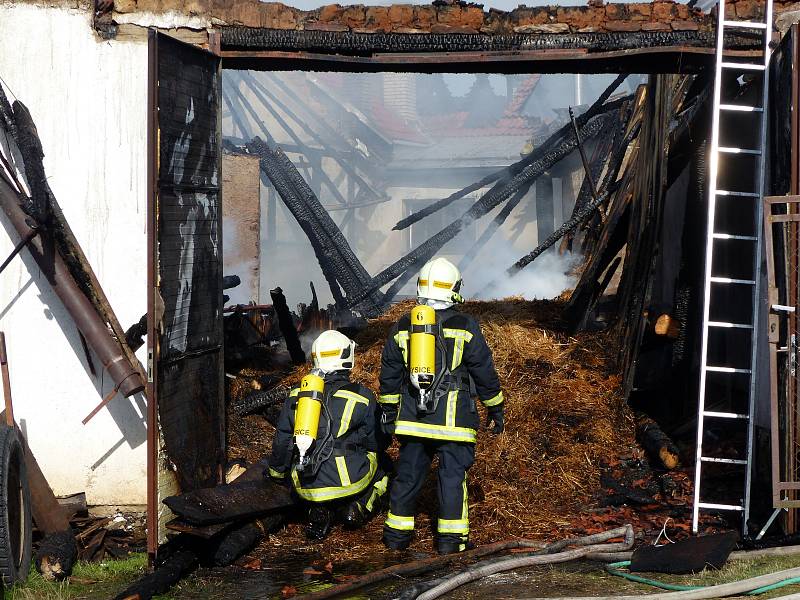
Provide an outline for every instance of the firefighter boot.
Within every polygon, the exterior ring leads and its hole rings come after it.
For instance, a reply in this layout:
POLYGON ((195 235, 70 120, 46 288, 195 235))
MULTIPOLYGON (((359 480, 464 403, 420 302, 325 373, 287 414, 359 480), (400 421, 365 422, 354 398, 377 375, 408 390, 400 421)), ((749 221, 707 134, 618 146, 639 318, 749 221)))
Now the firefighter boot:
POLYGON ((330 510, 324 506, 310 506, 308 513, 308 523, 305 530, 306 536, 309 540, 321 541, 325 539, 330 533, 332 525, 332 516, 330 510))

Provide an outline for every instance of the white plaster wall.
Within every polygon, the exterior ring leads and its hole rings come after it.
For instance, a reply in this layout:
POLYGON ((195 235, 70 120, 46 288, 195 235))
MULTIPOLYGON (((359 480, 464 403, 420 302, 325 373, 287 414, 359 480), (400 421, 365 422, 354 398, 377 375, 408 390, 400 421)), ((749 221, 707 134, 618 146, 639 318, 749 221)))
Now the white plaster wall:
MULTIPOLYGON (((44 163, 50 185, 124 328, 135 322, 146 312, 146 177, 147 43, 95 40, 88 11, 0 3, 0 74, 10 90, 30 109, 44 147, 44 163)), ((90 504, 145 504, 146 492, 146 435, 143 397, 128 399, 118 396, 85 426, 80 422, 114 386, 94 356, 98 377, 90 375, 74 324, 27 252, 23 252, 0 277, 0 326, 7 334, 15 413, 45 474, 58 495, 85 490, 90 504)), ((7 221, 0 219, 0 255, 5 256, 17 240, 7 221)))

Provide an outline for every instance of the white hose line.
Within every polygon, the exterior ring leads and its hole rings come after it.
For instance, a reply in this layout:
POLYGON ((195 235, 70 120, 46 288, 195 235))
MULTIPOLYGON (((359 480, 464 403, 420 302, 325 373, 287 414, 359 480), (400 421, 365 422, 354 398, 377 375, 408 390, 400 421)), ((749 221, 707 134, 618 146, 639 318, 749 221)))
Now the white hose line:
POLYGON ((580 544, 589 541, 602 541, 624 536, 626 541, 619 543, 599 544, 589 545, 559 553, 531 556, 526 556, 474 566, 450 578, 444 582, 419 595, 416 600, 433 600, 464 584, 496 573, 534 565, 550 564, 569 561, 606 550, 610 551, 627 550, 633 545, 633 530, 630 525, 620 528, 574 540, 570 540, 572 544, 580 544))
MULTIPOLYGON (((703 600, 735 595, 740 595, 758 588, 778 583, 790 578, 800 577, 800 568, 793 568, 729 583, 706 587, 701 589, 651 594, 633 595, 626 595, 553 598, 527 598, 526 600, 657 600, 703 600)), ((800 594, 791 594, 780 598, 789 599, 800 598, 800 594)))

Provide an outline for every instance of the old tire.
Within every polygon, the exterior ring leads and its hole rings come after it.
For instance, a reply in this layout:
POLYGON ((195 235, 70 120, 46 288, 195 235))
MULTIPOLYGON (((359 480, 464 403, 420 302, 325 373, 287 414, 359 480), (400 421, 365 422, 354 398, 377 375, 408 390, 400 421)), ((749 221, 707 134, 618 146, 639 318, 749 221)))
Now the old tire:
POLYGON ((30 493, 26 473, 23 444, 15 428, 2 425, 0 429, 0 576, 6 587, 26 579, 30 569, 32 549, 32 526, 30 493))

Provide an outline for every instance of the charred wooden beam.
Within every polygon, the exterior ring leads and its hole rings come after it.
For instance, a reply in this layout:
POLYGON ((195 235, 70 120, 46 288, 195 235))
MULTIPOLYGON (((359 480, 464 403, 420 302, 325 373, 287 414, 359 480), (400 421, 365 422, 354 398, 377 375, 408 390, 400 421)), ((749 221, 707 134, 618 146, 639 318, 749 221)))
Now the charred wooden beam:
POLYGON ((181 550, 172 554, 153 571, 135 582, 115 597, 115 600, 151 600, 154 596, 165 593, 179 581, 198 567, 199 563, 198 555, 190 550, 181 550))
POLYGON ((279 327, 286 343, 292 362, 296 365, 304 364, 306 361, 306 356, 302 349, 294 322, 290 312, 284 295, 282 289, 279 287, 270 291, 275 311, 278 318, 279 327))
MULTIPOLYGON (((567 123, 549 137, 546 141, 516 163, 487 176, 481 180, 447 197, 432 204, 401 220, 394 226, 393 230, 404 229, 470 193, 479 190, 496 181, 501 182, 508 182, 525 168, 543 157, 553 147, 571 135, 573 124, 567 123)), ((575 124, 578 129, 584 125, 593 117, 603 111, 603 105, 628 75, 620 75, 609 85, 588 110, 576 119, 575 124)))
MULTIPOLYGON (((355 305, 369 294, 387 284, 409 269, 431 258, 448 242, 474 221, 485 215, 513 195, 521 188, 530 184, 555 164, 570 154, 575 149, 575 139, 563 139, 558 145, 547 144, 548 150, 544 156, 523 168, 521 172, 512 178, 507 185, 493 193, 489 192, 483 196, 461 217, 455 221, 374 277, 370 285, 349 301, 355 305)), ((603 114, 588 121, 581 130, 584 137, 593 137, 600 130, 605 118, 603 114)), ((613 107, 618 109, 618 101, 614 101, 613 107)))
POLYGON ((175 514, 191 524, 202 525, 239 521, 264 515, 273 511, 287 508, 295 504, 287 487, 266 480, 240 481, 241 477, 232 483, 211 488, 205 488, 167 498, 163 501, 175 514))
POLYGON ((669 471, 677 467, 679 463, 679 450, 672 440, 667 436, 657 423, 651 417, 639 412, 636 416, 636 437, 639 442, 651 457, 658 460, 661 465, 669 471))

